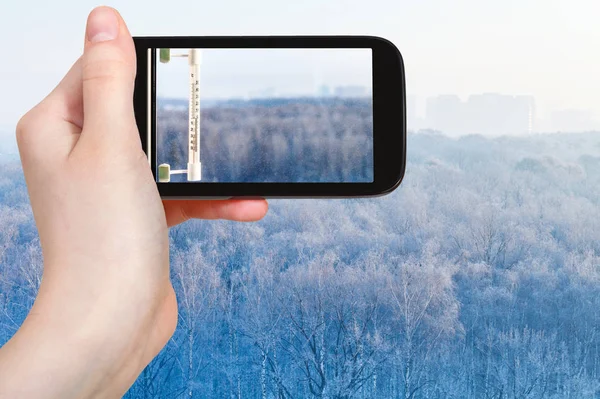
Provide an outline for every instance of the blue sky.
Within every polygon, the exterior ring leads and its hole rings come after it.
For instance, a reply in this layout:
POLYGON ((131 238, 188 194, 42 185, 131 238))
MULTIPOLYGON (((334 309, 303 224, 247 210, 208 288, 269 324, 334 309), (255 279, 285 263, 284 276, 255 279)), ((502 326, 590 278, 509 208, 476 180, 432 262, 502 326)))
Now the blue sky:
MULTIPOLYGON (((177 0, 161 1, 119 0, 108 4, 120 10, 134 35, 232 35, 255 34, 365 34, 383 36, 393 41, 403 53, 407 69, 408 92, 423 97, 453 92, 464 97, 472 93, 495 92, 510 94, 531 94, 536 97, 541 114, 557 109, 570 108, 588 109, 600 115, 600 29, 596 28, 597 3, 593 0, 509 0, 498 2, 471 0, 376 1, 306 0, 296 2, 275 0, 233 1, 192 1, 177 0)), ((57 0, 50 2, 2 2, 0 6, 2 47, 0 113, 0 126, 14 126, 20 115, 40 100, 60 79, 80 53, 87 14, 98 3, 86 0, 76 1, 57 0)))

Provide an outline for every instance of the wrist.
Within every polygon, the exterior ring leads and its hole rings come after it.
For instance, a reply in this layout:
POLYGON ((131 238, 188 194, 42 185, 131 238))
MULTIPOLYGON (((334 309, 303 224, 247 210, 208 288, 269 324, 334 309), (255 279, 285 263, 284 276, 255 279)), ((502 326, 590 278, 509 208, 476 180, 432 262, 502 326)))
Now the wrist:
MULTIPOLYGON (((139 349, 139 341, 144 342, 140 332, 128 331, 120 331, 118 323, 110 320, 110 312, 96 312, 91 309, 81 315, 81 307, 76 304, 68 304, 74 300, 68 295, 54 295, 42 284, 38 298, 23 324, 14 336, 0 351, 0 398, 105 398, 122 397, 144 367, 143 355, 139 349), (136 346, 135 340, 139 340, 136 346)), ((95 309, 108 309, 107 305, 98 303, 95 309)))
POLYGON ((20 329, 6 345, 0 349, 0 398, 41 398, 81 398, 104 397, 121 397, 133 381, 129 382, 123 376, 123 366, 121 361, 109 365, 102 359, 104 355, 98 346, 90 341, 94 339, 76 332, 68 333, 58 326, 53 325, 35 315, 30 315, 20 329))

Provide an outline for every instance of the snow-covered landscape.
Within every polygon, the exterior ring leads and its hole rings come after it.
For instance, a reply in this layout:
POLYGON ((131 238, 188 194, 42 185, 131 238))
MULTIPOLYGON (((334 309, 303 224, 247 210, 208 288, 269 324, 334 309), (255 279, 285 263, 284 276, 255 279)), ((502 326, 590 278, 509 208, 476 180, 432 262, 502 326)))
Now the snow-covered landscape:
MULTIPOLYGON (((178 329, 169 344, 141 375, 126 398, 594 398, 600 394, 600 224, 600 133, 548 134, 490 139, 480 136, 450 138, 435 132, 409 133, 407 174, 400 188, 389 196, 373 199, 345 200, 274 200, 265 220, 252 224, 206 221, 189 222, 170 231, 172 276, 180 306, 178 329)), ((0 184, 0 343, 5 342, 21 323, 31 305, 40 280, 41 256, 19 164, 5 161, 0 184)))

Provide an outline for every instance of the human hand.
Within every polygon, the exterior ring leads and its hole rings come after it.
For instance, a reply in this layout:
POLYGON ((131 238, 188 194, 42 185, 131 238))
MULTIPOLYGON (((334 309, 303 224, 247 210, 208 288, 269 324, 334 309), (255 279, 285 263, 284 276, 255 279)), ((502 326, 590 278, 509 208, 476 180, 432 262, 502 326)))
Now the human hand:
POLYGON ((84 53, 52 93, 22 118, 17 129, 17 137, 32 207, 40 238, 44 260, 43 280, 35 304, 20 330, 0 351, 0 397, 44 398, 121 397, 139 374, 171 337, 177 322, 176 299, 169 277, 168 227, 191 218, 227 219, 245 221, 259 220, 267 212, 265 200, 228 201, 161 201, 146 157, 141 147, 133 111, 133 92, 136 60, 133 42, 124 22, 116 11, 103 7, 93 11, 88 20, 84 53))

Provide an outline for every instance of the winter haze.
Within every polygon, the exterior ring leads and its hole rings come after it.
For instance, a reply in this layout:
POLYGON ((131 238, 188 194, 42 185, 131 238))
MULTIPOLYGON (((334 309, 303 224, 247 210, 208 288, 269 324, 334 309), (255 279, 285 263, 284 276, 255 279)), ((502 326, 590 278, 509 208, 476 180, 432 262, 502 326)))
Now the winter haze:
MULTIPOLYGON (((596 0, 421 1, 320 1, 286 2, 271 0, 236 2, 118 0, 110 4, 120 9, 135 35, 366 34, 389 38, 401 49, 406 63, 410 114, 407 173, 401 187, 389 196, 375 199, 345 200, 271 200, 269 215, 257 224, 193 221, 170 230, 171 276, 179 301, 179 322, 174 337, 134 384, 125 398, 395 399, 478 398, 598 398, 600 394, 600 225, 600 78, 600 31, 597 26, 596 0), (500 102, 519 115, 509 129, 498 125, 508 120, 504 112, 489 113, 500 102), (535 127, 528 132, 532 114, 535 127)), ((17 118, 47 95, 80 54, 86 15, 97 3, 57 1, 35 4, 11 2, 0 3, 0 15, 9 16, 0 26, 5 57, 0 65, 3 86, 0 98, 0 316, 0 344, 6 342, 25 318, 39 287, 42 265, 39 241, 13 139, 17 118)))

